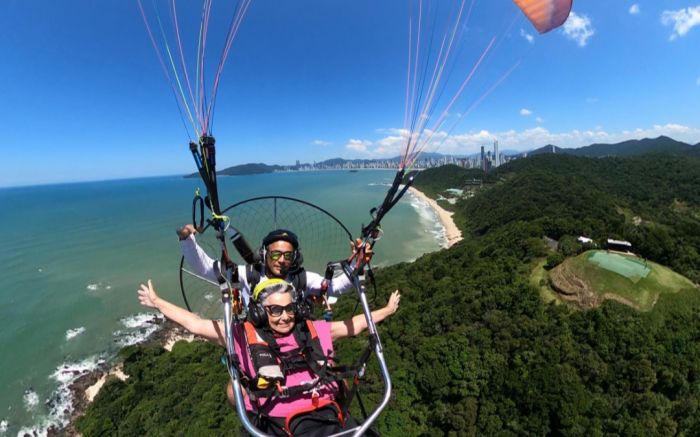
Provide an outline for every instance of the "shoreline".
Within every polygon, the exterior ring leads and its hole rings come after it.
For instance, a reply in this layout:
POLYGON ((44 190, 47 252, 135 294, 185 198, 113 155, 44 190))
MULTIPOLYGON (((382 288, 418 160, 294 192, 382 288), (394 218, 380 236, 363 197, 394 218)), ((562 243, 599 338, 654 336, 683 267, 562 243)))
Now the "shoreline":
MULTIPOLYGON (((108 380, 112 378, 117 378, 125 382, 130 376, 124 372, 123 362, 112 362, 110 367, 102 366, 77 378, 69 387, 73 395, 73 406, 67 426, 60 429, 52 428, 50 435, 59 435, 63 433, 73 434, 77 433, 74 427, 76 419, 84 415, 88 407, 92 403, 108 380)), ((162 322, 160 327, 147 338, 141 345, 158 345, 170 352, 175 343, 182 340, 187 342, 198 341, 197 337, 167 319, 162 322)), ((452 217, 454 213, 444 209, 434 200, 415 188, 409 187, 411 194, 429 206, 434 212, 445 232, 447 249, 463 239, 461 231, 457 227, 452 217)))
POLYGON ((454 213, 446 210, 439 205, 434 199, 432 199, 419 190, 413 187, 409 187, 410 193, 422 201, 428 204, 435 213, 438 219, 445 230, 445 234, 447 242, 447 248, 451 247, 455 244, 463 239, 462 233, 456 225, 452 217, 454 213))
MULTIPOLYGON (((125 382, 130 376, 124 372, 123 362, 117 361, 109 365, 100 367, 81 376, 71 383, 69 387, 72 394, 72 409, 67 426, 60 429, 54 428, 50 430, 49 435, 76 435, 77 431, 74 427, 75 421, 84 414, 89 406, 94 400, 109 378, 117 378, 125 382)), ((160 328, 154 332, 144 341, 139 345, 158 345, 167 351, 171 351, 176 342, 181 341, 191 342, 196 341, 197 337, 167 319, 161 323, 160 328)))

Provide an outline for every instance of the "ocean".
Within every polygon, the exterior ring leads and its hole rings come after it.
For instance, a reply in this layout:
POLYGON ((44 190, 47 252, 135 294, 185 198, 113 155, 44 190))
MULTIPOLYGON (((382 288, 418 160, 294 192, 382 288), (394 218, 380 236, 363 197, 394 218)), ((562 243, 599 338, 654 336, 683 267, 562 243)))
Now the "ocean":
MULTIPOLYGON (((113 359, 119 348, 142 341, 157 328, 152 322, 154 314, 139 305, 136 296, 138 284, 152 278, 161 296, 183 305, 179 282, 180 251, 175 229, 192 220, 191 202, 196 188, 203 187, 199 180, 174 177, 164 177, 0 189, 0 226, 5 236, 0 255, 0 318, 2 325, 0 336, 0 436, 30 433, 44 434, 49 426, 66 424, 72 396, 67 386, 83 373, 113 359)), ((369 209, 380 204, 394 175, 393 171, 369 170, 356 172, 340 171, 291 172, 219 178, 219 193, 222 208, 250 198, 273 195, 294 197, 316 205, 337 217, 355 237, 370 220, 369 209)), ((257 248, 262 230, 246 231, 249 222, 260 227, 291 224, 305 229, 298 229, 307 268, 316 271, 329 259, 338 259, 341 248, 335 247, 331 256, 318 247, 349 246, 341 228, 320 211, 303 205, 265 200, 245 204, 231 210, 231 220, 257 248), (256 209, 249 205, 264 205, 256 209)), ((382 221, 383 237, 376 243, 373 264, 379 267, 413 259, 446 245, 444 231, 430 207, 408 194, 382 221)), ((206 247, 212 235, 206 233, 199 238, 206 247)))

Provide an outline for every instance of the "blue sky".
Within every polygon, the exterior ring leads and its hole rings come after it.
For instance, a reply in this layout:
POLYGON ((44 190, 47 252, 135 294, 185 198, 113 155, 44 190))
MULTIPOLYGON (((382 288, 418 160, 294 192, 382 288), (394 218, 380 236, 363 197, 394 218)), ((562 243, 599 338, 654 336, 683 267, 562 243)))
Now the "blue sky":
MULTIPOLYGON (((700 0, 574 1, 573 14, 564 27, 540 36, 509 0, 478 0, 469 21, 459 33, 457 56, 444 92, 448 101, 492 35, 497 44, 449 113, 450 129, 438 130, 439 152, 466 154, 498 138, 501 149, 527 150, 551 143, 565 148, 663 135, 694 144, 700 139, 700 0), (514 66, 518 66, 490 93, 488 89, 514 66), (470 111, 466 110, 483 97, 483 101, 470 111)), ((184 173, 195 171, 187 146, 189 140, 171 91, 149 41, 135 0, 73 1, 4 0, 0 18, 0 125, 4 134, 0 164, 0 186, 6 186, 184 173)), ((352 158, 394 156, 401 151, 404 120, 409 9, 407 0, 253 0, 229 55, 220 86, 213 126, 220 168, 249 162, 286 163, 318 161, 335 157, 352 158)), ((179 10, 185 46, 194 40, 184 34, 199 24, 199 11, 182 2, 179 10)), ((223 43, 228 17, 222 12, 213 17, 209 37, 211 48, 223 43)))

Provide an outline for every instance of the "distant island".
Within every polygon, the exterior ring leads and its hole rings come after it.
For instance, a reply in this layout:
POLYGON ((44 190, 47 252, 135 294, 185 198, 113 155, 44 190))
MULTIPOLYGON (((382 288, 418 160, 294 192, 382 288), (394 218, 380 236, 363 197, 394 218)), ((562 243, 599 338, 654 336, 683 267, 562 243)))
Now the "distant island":
MULTIPOLYGON (((479 169, 489 171, 511 161, 529 156, 545 154, 563 154, 595 158, 612 157, 628 157, 654 153, 667 153, 681 155, 700 156, 700 143, 693 145, 678 141, 666 136, 661 136, 652 139, 632 140, 611 144, 594 144, 578 148, 562 148, 552 144, 524 152, 508 151, 498 151, 498 143, 493 143, 493 150, 486 151, 487 146, 483 146, 481 154, 463 155, 449 155, 437 153, 423 153, 415 164, 414 169, 436 168, 448 164, 452 164, 465 168, 479 169)), ((313 163, 297 163, 293 165, 270 165, 262 163, 250 163, 232 166, 219 171, 216 175, 229 176, 260 174, 282 171, 343 170, 374 169, 398 169, 401 160, 399 156, 387 159, 353 159, 335 158, 313 163)), ((187 178, 199 177, 199 173, 192 173, 185 176, 187 178)))

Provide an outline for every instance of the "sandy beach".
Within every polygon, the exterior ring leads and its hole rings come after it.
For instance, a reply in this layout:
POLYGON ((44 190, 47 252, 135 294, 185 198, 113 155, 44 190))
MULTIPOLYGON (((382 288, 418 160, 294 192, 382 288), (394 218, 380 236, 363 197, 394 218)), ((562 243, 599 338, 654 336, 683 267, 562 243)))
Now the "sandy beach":
POLYGON ((420 191, 411 186, 409 190, 412 194, 421 200, 429 204, 430 206, 435 212, 442 225, 445 229, 447 242, 447 247, 450 247, 463 239, 461 232, 455 224, 452 216, 454 213, 444 209, 434 200, 430 198, 420 191))
POLYGON ((119 365, 111 370, 105 374, 96 382, 90 386, 85 389, 85 397, 88 403, 92 402, 103 386, 109 377, 114 376, 123 381, 125 381, 129 376, 123 373, 123 365, 119 365))
MULTIPOLYGON (((76 418, 83 414, 88 406, 95 398, 110 377, 115 377, 123 381, 129 378, 129 375, 125 374, 121 362, 110 368, 101 368, 87 373, 79 378, 71 384, 70 388, 73 394, 73 409, 70 422, 67 428, 58 433, 64 432, 72 436, 76 431, 72 428, 76 418)), ((161 329, 157 331, 148 339, 146 343, 154 343, 159 344, 168 351, 171 351, 175 343, 179 341, 184 341, 189 342, 194 341, 196 337, 181 327, 169 321, 164 321, 161 329)))

